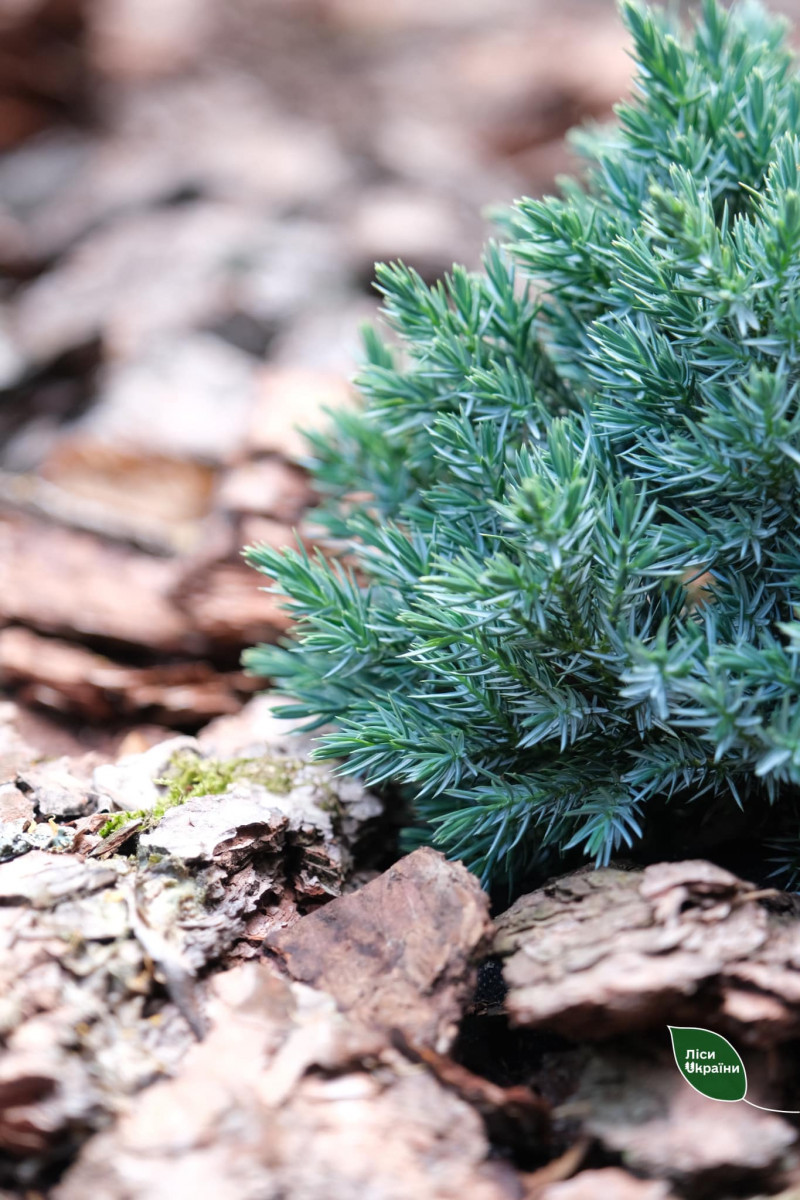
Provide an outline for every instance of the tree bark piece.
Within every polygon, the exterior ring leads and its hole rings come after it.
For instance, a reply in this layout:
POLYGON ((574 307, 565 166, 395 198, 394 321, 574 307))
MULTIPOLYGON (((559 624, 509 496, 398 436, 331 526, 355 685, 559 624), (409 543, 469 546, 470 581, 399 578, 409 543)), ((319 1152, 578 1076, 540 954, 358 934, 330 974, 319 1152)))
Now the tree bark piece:
POLYGON ((535 1200, 673 1200, 674 1195, 665 1181, 642 1180, 616 1167, 584 1171, 574 1178, 550 1185, 536 1194, 535 1200))
POLYGON ((518 1200, 521 1191, 511 1169, 487 1161, 488 1147, 482 1125, 474 1111, 423 1070, 414 1069, 386 1044, 385 1036, 343 1016, 329 995, 282 979, 270 964, 247 963, 213 981, 208 1012, 214 1026, 206 1040, 188 1052, 178 1078, 154 1086, 136 1100, 116 1128, 95 1138, 52 1195, 52 1200, 81 1200, 91 1194, 107 1200, 179 1200, 203 1194, 219 1200, 258 1200, 281 1196, 314 1200, 408 1200, 462 1200, 518 1200))
POLYGON ((91 778, 93 770, 99 763, 101 756, 90 752, 82 759, 72 759, 68 757, 37 763, 18 772, 15 780, 16 786, 30 798, 38 815, 45 818, 69 819, 89 815, 96 807, 91 790, 91 778))
POLYGON ((151 557, 101 542, 91 535, 58 528, 34 520, 4 517, 0 522, 0 551, 5 565, 0 610, 0 623, 18 622, 48 633, 78 634, 169 653, 192 647, 191 629, 168 595, 178 582, 180 567, 176 562, 151 557))
MULTIPOLYGON (((592 1051, 579 1086, 568 1106, 574 1111, 584 1111, 583 1130, 597 1139, 608 1154, 621 1155, 628 1168, 651 1178, 672 1180, 679 1189, 694 1195, 725 1195, 728 1187, 774 1188, 787 1166, 797 1167, 797 1131, 784 1117, 740 1103, 718 1104, 689 1087, 675 1066, 664 1029, 660 1050, 624 1046, 592 1051)), ((748 1070, 748 1096, 767 1106, 770 1102, 765 1085, 766 1063, 751 1053, 746 1055, 748 1070)))
POLYGON ((287 929, 269 937, 265 946, 283 962, 291 977, 331 993, 344 1013, 370 1026, 387 1030, 398 1029, 412 1042, 444 1053, 453 1042, 458 1020, 473 991, 476 975, 472 965, 489 932, 488 899, 476 880, 461 864, 448 862, 440 853, 425 847, 408 856, 354 894, 345 895, 287 929))
POLYGON ((549 1029, 573 1038, 593 1040, 669 1023, 708 1025, 747 1044, 770 1047, 800 1034, 800 928, 793 899, 774 893, 766 898, 750 884, 705 861, 656 864, 641 871, 587 870, 559 879, 520 899, 498 919, 493 950, 504 958, 508 1013, 516 1024, 549 1029))
MULTIPOLYGON (((329 768, 269 750, 273 723, 261 705, 261 756, 233 762, 241 777, 219 794, 191 794, 164 813, 156 827, 140 831, 151 820, 147 811, 119 833, 117 842, 99 837, 98 828, 109 816, 95 812, 71 824, 45 819, 56 804, 66 812, 90 805, 149 810, 169 799, 161 778, 175 768, 175 751, 209 770, 208 780, 224 778, 225 758, 210 763, 197 740, 177 737, 115 763, 101 763, 90 777, 93 756, 29 765, 12 758, 13 773, 27 793, 8 782, 0 794, 8 814, 0 835, 0 893, 0 1157, 5 1156, 2 1179, 34 1182, 111 1120, 137 1091, 178 1068, 190 1043, 207 1031, 204 977, 238 958, 255 957, 266 932, 297 920, 302 912, 341 892, 354 873, 359 838, 382 813, 382 804, 351 779, 340 786, 329 768)), ((191 787, 200 788, 203 777, 190 770, 191 787)))
POLYGON ((179 662, 146 667, 133 667, 119 663, 79 645, 50 637, 42 637, 18 625, 0 631, 0 669, 6 682, 16 687, 19 699, 98 723, 133 717, 145 712, 154 720, 172 721, 205 719, 237 712, 240 707, 239 693, 254 686, 239 672, 218 672, 205 663, 179 662))

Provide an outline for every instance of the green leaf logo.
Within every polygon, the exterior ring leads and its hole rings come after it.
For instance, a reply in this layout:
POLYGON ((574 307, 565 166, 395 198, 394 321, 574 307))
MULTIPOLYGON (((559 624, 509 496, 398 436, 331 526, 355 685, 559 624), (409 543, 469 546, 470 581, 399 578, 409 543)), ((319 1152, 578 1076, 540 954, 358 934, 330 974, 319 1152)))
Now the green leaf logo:
POLYGON ((717 1033, 701 1028, 668 1026, 677 1065, 682 1075, 695 1090, 710 1099, 730 1102, 743 1101, 747 1088, 746 1072, 741 1057, 728 1040, 717 1033))

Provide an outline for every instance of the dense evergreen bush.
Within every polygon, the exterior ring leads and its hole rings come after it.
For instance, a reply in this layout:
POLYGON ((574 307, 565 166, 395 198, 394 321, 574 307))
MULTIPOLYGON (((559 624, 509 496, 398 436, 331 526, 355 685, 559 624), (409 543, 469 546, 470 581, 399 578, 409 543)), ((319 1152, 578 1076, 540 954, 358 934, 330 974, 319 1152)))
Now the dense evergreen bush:
POLYGON ((733 835, 778 844, 790 870, 795 860, 800 772, 800 134, 800 86, 781 26, 750 5, 730 14, 710 0, 691 35, 683 36, 664 15, 624 5, 638 65, 634 100, 619 106, 616 125, 575 138, 590 163, 585 182, 560 181, 561 197, 521 201, 510 218, 511 244, 488 249, 482 274, 458 269, 432 289, 402 264, 378 269, 388 320, 402 343, 399 355, 370 333, 360 385, 364 410, 338 415, 333 432, 312 437, 314 468, 331 534, 347 552, 338 564, 297 552, 250 548, 249 561, 272 578, 299 622, 295 644, 251 650, 247 664, 297 699, 285 712, 338 726, 320 748, 372 782, 395 781, 412 793, 418 831, 489 879, 527 871, 537 860, 579 850, 599 862, 643 839, 654 853, 696 853, 733 835))

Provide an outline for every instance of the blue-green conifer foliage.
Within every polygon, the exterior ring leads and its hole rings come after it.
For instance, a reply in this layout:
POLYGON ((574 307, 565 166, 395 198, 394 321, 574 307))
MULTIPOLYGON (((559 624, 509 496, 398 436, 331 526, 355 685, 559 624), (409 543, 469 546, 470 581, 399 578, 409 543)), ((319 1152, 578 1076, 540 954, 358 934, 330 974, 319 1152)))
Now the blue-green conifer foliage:
POLYGON ((710 0, 687 33, 662 14, 624 3, 637 68, 631 100, 618 106, 614 125, 574 135, 588 165, 582 180, 560 180, 558 197, 521 200, 506 221, 507 244, 488 246, 480 273, 457 268, 433 288, 401 263, 377 269, 394 347, 368 332, 358 410, 335 414, 333 428, 311 436, 311 461, 333 550, 327 555, 249 547, 248 560, 268 577, 298 623, 292 643, 249 651, 247 665, 294 699, 283 711, 313 727, 333 722, 317 750, 373 784, 391 783, 414 804, 412 837, 427 838, 491 883, 582 853, 600 864, 643 843, 648 854, 693 853, 735 836, 774 846, 791 874, 800 858, 800 397, 800 85, 783 26, 750 4, 729 12, 710 0))

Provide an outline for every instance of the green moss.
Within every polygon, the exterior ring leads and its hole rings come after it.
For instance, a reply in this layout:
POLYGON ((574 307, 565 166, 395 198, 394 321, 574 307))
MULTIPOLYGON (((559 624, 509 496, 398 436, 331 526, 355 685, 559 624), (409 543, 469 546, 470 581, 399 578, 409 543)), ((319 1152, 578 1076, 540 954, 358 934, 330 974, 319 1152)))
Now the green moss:
POLYGON ((297 771, 302 765, 300 760, 266 756, 225 760, 217 759, 202 759, 188 752, 177 752, 170 761, 164 775, 154 782, 167 790, 153 808, 113 814, 99 832, 103 839, 133 821, 142 820, 142 831, 153 828, 168 810, 183 803, 192 796, 223 794, 238 781, 247 781, 259 785, 276 794, 286 794, 291 790, 297 771))
POLYGON ((286 794, 292 787, 296 772, 302 764, 297 760, 265 756, 254 758, 237 758, 228 760, 212 759, 199 759, 194 754, 178 752, 173 758, 164 777, 155 782, 167 788, 165 800, 168 806, 182 802, 190 795, 222 794, 235 783, 244 780, 258 784, 276 794, 286 794))
POLYGON ((145 810, 138 810, 133 812, 123 811, 112 815, 100 829, 99 833, 102 838, 106 838, 126 825, 146 816, 149 815, 145 810))

